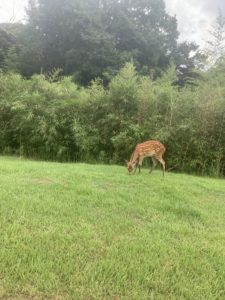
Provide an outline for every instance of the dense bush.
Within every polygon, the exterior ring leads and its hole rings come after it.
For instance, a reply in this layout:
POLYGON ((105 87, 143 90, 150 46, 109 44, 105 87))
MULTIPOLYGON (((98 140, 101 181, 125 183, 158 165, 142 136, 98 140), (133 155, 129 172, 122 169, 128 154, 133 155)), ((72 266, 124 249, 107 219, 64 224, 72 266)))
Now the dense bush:
POLYGON ((87 89, 76 86, 69 77, 64 77, 36 75, 28 80, 17 74, 5 73, 0 73, 0 150, 2 154, 13 154, 34 158, 63 161, 80 161, 114 163, 123 163, 124 159, 128 159, 136 143, 149 139, 158 139, 166 145, 166 159, 168 169, 206 174, 219 175, 225 174, 225 136, 225 100, 224 69, 223 65, 218 66, 204 73, 197 86, 180 89, 174 84, 176 80, 175 66, 171 66, 161 78, 155 81, 137 74, 132 63, 128 63, 111 81, 106 89, 100 80, 95 80, 87 89))

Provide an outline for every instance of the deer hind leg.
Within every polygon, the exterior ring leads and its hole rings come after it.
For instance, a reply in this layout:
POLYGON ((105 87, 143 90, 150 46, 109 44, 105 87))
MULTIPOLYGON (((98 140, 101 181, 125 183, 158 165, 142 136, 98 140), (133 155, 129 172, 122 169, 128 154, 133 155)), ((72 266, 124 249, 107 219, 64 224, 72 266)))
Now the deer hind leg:
POLYGON ((163 158, 161 157, 156 157, 156 158, 161 164, 163 168, 163 177, 165 173, 165 162, 163 158))
POLYGON ((155 168, 156 167, 158 162, 156 158, 152 157, 152 160, 153 164, 151 168, 150 169, 149 173, 151 173, 155 168))

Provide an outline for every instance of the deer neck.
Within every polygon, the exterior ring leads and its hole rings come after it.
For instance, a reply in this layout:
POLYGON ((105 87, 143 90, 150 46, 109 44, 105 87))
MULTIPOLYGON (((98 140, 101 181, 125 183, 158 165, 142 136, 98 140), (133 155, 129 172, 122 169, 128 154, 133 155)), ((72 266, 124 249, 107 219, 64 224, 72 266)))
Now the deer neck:
POLYGON ((138 154, 136 150, 132 153, 129 163, 132 164, 138 159, 138 154))

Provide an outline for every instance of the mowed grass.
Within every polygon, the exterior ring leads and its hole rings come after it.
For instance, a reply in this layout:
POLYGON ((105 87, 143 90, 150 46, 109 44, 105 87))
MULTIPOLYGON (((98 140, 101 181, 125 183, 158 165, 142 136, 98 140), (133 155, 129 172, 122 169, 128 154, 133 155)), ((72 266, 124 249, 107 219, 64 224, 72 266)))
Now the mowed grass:
POLYGON ((156 171, 151 174, 145 169, 141 175, 128 176, 125 167, 81 164, 65 164, 30 161, 0 157, 0 299, 110 299, 114 300, 127 299, 225 299, 225 180, 221 180, 169 173, 163 178, 161 171, 156 171))

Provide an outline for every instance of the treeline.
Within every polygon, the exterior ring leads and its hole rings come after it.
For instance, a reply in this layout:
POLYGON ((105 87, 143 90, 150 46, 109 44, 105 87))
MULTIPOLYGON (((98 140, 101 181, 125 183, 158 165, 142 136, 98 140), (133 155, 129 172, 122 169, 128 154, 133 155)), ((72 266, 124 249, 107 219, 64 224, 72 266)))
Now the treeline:
POLYGON ((224 83, 225 63, 221 63, 204 74, 196 86, 179 89, 174 83, 176 79, 176 69, 173 64, 161 77, 154 81, 145 76, 138 75, 133 64, 129 62, 110 82, 106 89, 101 80, 95 80, 86 88, 75 85, 69 77, 60 77, 56 71, 47 77, 43 75, 35 75, 30 79, 24 79, 21 75, 9 73, 0 75, 0 149, 2 154, 14 154, 33 158, 63 161, 77 161, 115 163, 123 164, 125 159, 129 158, 136 143, 149 139, 158 139, 166 145, 167 150, 166 154, 167 168, 180 171, 217 175, 225 175, 225 87, 224 83))
POLYGON ((93 79, 100 77, 106 86, 114 75, 123 67, 126 62, 133 61, 139 73, 154 78, 161 76, 162 72, 166 70, 173 59, 179 74, 177 83, 181 86, 193 82, 197 75, 194 67, 200 56, 192 53, 198 48, 194 43, 178 43, 178 34, 176 18, 167 14, 163 0, 58 0, 30 0, 27 9, 27 24, 0 24, 0 66, 5 70, 13 70, 28 78, 34 74, 46 73, 55 68, 60 68, 64 75, 69 75, 73 77, 73 81, 82 85, 88 85, 93 79))

